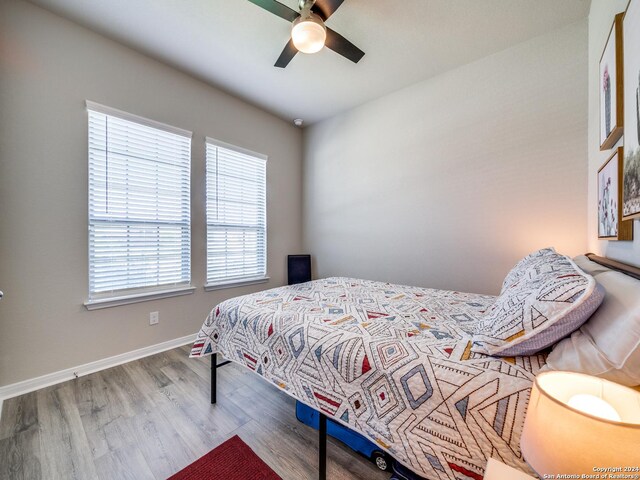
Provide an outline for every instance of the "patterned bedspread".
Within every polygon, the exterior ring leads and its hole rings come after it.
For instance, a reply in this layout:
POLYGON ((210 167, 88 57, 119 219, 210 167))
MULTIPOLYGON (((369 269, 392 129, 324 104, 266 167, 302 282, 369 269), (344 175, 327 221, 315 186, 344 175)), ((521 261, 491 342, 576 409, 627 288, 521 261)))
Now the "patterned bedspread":
POLYGON ((278 288, 227 300, 213 309, 197 336, 191 356, 203 356, 216 352, 255 371, 297 399, 372 439, 403 464, 428 479, 481 479, 487 459, 493 457, 529 473, 520 453, 519 441, 534 375, 544 364, 544 355, 498 359, 471 352, 471 335, 474 322, 494 301, 495 297, 344 278, 329 278, 297 285, 278 288))

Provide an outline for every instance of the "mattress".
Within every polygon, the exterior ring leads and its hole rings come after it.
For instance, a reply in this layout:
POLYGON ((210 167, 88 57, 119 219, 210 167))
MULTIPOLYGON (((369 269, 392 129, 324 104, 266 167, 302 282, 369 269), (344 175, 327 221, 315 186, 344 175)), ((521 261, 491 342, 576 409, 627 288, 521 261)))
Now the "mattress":
POLYGON ((370 438, 408 468, 429 479, 481 479, 488 458, 492 457, 526 472, 531 472, 522 459, 519 442, 534 376, 545 363, 544 355, 507 358, 497 358, 471 352, 473 325, 496 298, 491 296, 422 288, 348 278, 329 278, 296 285, 273 289, 228 300, 215 307, 205 321, 192 348, 191 357, 203 356, 216 352, 251 369, 295 398, 370 438))

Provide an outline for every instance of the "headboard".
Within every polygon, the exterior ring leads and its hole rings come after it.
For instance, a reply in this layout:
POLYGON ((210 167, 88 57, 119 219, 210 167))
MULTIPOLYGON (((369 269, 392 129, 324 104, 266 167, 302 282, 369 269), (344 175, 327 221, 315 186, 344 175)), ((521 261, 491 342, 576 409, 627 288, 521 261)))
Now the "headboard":
POLYGON ((585 254, 587 258, 594 262, 609 268, 613 270, 619 271, 636 279, 640 280, 640 268, 620 262, 596 255, 592 253, 585 254))

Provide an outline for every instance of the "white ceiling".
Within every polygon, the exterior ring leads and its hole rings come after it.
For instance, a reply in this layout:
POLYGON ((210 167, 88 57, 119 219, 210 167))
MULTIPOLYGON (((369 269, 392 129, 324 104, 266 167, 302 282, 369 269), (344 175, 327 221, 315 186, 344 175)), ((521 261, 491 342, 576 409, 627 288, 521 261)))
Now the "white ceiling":
MULTIPOLYGON (((274 63, 289 38, 290 24, 246 0, 30 0, 34 3, 75 21, 264 108, 285 119, 303 118, 307 125, 380 96, 504 49, 510 46, 585 18, 588 14, 590 0, 347 0, 328 21, 328 25, 367 53, 357 65, 326 48, 314 55, 298 54, 286 69, 273 68, 274 63)), ((291 8, 297 9, 297 0, 280 0, 291 8)))

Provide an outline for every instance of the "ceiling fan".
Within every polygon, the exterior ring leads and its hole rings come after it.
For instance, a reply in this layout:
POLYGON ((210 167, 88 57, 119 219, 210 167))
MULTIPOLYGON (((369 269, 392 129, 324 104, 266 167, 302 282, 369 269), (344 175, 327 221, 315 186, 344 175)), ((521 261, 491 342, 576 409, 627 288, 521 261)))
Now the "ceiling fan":
POLYGON ((364 52, 333 30, 325 26, 324 22, 340 7, 344 0, 299 0, 300 13, 275 0, 249 0, 249 1, 278 16, 292 23, 291 39, 285 47, 274 66, 281 68, 286 67, 299 50, 304 53, 315 53, 319 51, 325 46, 355 63, 356 63, 364 56, 364 52))

